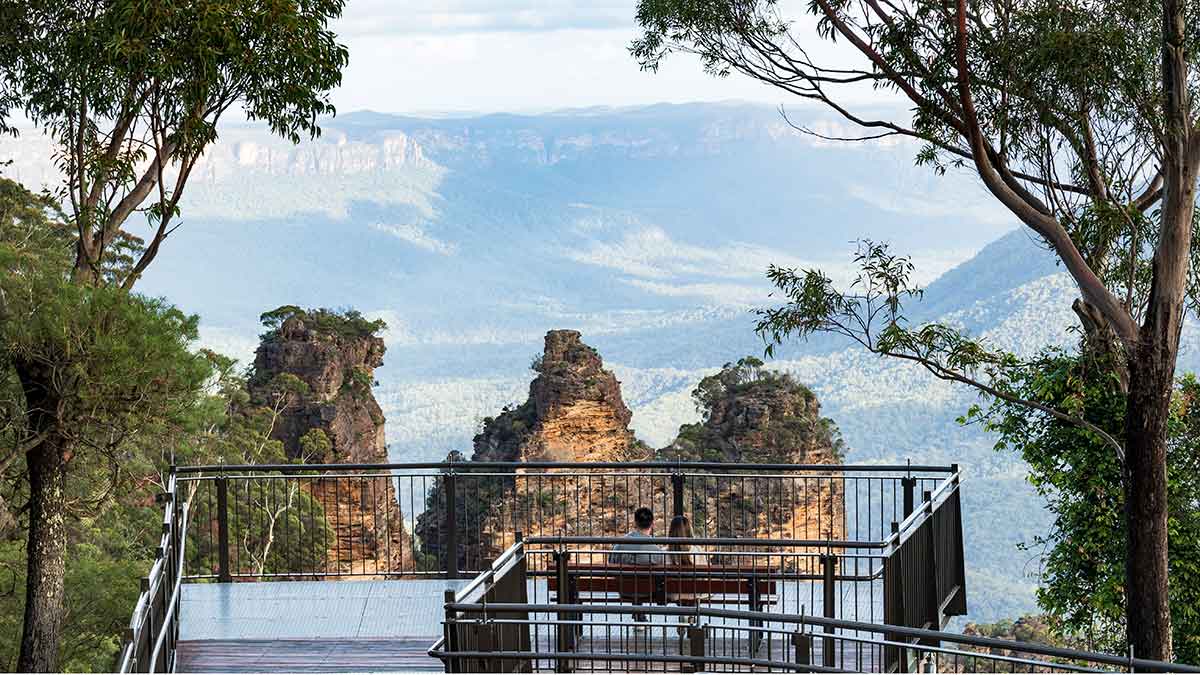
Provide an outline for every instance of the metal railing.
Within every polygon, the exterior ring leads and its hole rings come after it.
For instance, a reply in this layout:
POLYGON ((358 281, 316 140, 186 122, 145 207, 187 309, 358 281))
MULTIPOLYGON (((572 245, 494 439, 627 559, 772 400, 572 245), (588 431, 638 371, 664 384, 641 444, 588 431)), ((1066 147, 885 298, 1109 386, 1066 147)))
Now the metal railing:
POLYGON ((880 543, 772 540, 751 542, 717 538, 650 538, 637 541, 686 550, 703 547, 706 555, 719 555, 724 547, 737 547, 735 565, 685 564, 669 549, 635 565, 610 563, 605 546, 622 539, 533 537, 512 545, 489 570, 455 593, 447 592, 442 637, 428 651, 443 661, 447 672, 797 671, 802 672, 1200 672, 1196 667, 1030 643, 943 632, 940 622, 946 615, 966 612, 961 541, 961 516, 957 475, 925 494, 918 507, 880 543), (834 601, 862 582, 874 586, 882 581, 883 620, 849 613, 834 601), (867 575, 849 574, 836 563, 851 559, 849 550, 873 549, 882 562, 867 575), (789 547, 804 547, 821 546, 820 574, 812 574, 802 565, 787 565, 789 547), (821 586, 820 593, 797 593, 806 583, 821 586), (552 567, 534 561, 550 556, 552 567))
POLYGON ((912 513, 922 492, 936 489, 958 473, 955 466, 855 466, 646 462, 636 463, 454 463, 179 467, 179 481, 195 493, 186 578, 197 580, 273 579, 420 576, 456 578, 482 571, 522 533, 526 536, 619 536, 631 530, 633 506, 649 506, 657 513, 654 534, 665 535, 670 516, 688 514, 697 536, 748 539, 800 539, 881 542, 891 535, 890 526, 912 513))
MULTIPOLYGON (((173 670, 184 582, 402 577, 459 578, 481 572, 497 575, 493 565, 525 535, 519 566, 535 579, 548 580, 556 565, 554 555, 598 556, 613 538, 632 529, 632 508, 644 505, 656 510, 655 536, 665 535, 669 515, 690 515, 698 542, 712 542, 710 556, 740 567, 755 559, 775 571, 764 580, 794 584, 780 602, 823 607, 824 614, 878 620, 887 588, 883 552, 906 537, 923 492, 943 493, 949 484, 957 494, 957 466, 854 466, 648 462, 636 463, 457 463, 207 466, 173 468, 167 482, 162 536, 157 557, 143 584, 117 668, 122 672, 160 672, 173 670), (818 588, 831 589, 835 583, 860 585, 853 595, 813 597, 818 588), (803 603, 799 584, 807 584, 809 599, 803 603)), ((961 559, 961 530, 955 544, 961 559)))
POLYGON ((165 504, 161 536, 155 559, 148 575, 141 580, 141 592, 135 604, 132 616, 118 660, 117 671, 122 673, 137 672, 173 672, 179 633, 180 603, 187 538, 185 534, 189 515, 189 504, 179 496, 177 478, 173 474, 168 477, 167 490, 158 497, 165 504))
POLYGON ((922 672, 1200 672, 1197 667, 1036 644, 908 627, 852 621, 811 615, 695 607, 577 604, 573 605, 495 601, 463 601, 457 598, 446 603, 445 635, 430 648, 430 655, 443 661, 447 672, 608 672, 653 671, 922 672), (631 619, 639 612, 650 618, 640 625, 631 619))

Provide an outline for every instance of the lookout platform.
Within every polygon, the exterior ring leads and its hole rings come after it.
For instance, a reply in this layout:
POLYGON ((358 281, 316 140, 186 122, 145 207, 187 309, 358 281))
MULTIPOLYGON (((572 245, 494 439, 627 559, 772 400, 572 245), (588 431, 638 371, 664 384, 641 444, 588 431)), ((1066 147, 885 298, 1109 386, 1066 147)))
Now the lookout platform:
POLYGON ((445 590, 459 587, 463 580, 406 579, 398 580, 311 581, 189 584, 183 587, 177 669, 181 672, 319 672, 442 671, 441 662, 428 656, 428 648, 440 635, 445 590))

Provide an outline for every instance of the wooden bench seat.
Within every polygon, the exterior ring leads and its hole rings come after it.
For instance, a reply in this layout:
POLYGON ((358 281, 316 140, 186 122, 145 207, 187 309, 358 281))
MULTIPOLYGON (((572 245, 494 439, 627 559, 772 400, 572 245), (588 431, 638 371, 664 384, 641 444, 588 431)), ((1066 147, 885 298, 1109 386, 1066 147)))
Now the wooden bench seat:
MULTIPOLYGON (((716 604, 746 605, 753 611, 759 611, 773 603, 777 592, 777 582, 772 576, 780 571, 762 567, 740 567, 703 565, 689 566, 668 564, 664 565, 618 565, 570 562, 567 566, 568 598, 561 598, 571 603, 602 602, 622 602, 622 597, 648 599, 658 604, 665 604, 678 596, 691 596, 716 604)), ((548 585, 555 601, 559 600, 559 583, 558 574, 551 574, 548 585)))

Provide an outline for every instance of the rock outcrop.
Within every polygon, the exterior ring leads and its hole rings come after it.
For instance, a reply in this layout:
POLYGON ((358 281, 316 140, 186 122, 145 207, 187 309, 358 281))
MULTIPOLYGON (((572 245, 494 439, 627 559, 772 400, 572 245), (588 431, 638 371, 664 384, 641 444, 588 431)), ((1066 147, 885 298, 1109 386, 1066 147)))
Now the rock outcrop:
MULTIPOLYGON (((604 367, 599 355, 573 331, 551 331, 545 337, 545 350, 533 367, 536 372, 527 401, 484 420, 469 461, 456 452, 446 459, 456 463, 453 508, 459 569, 480 569, 514 542, 517 531, 529 536, 619 536, 630 530, 632 508, 646 504, 660 514, 657 533, 665 536, 673 499, 671 479, 666 471, 627 470, 618 464, 655 458, 726 462, 840 464, 840 440, 831 421, 820 417, 816 396, 788 376, 761 371, 761 362, 744 360, 701 382, 694 395, 703 405, 703 422, 682 427, 679 440, 657 454, 635 439, 628 426, 632 415, 622 400, 619 382, 604 367), (479 462, 539 462, 613 462, 619 466, 588 472, 519 468, 511 474, 492 469, 480 477, 479 462)), ((784 477, 766 475, 760 480, 724 477, 718 472, 690 477, 686 484, 685 512, 691 516, 697 536, 828 539, 843 537, 844 500, 835 467, 818 477, 808 474, 784 477)), ((417 520, 416 533, 429 565, 446 565, 450 502, 441 482, 429 495, 426 512, 417 520)))
POLYGON ((287 316, 279 321, 278 327, 264 334, 256 353, 253 375, 247 385, 254 404, 280 410, 271 436, 282 442, 288 457, 308 462, 353 463, 387 462, 383 414, 371 391, 374 369, 382 365, 385 348, 383 340, 375 336, 370 324, 357 317, 364 324, 356 326, 355 317, 346 318, 324 310, 307 312, 289 307, 287 316), (327 456, 307 457, 302 438, 314 430, 322 431, 329 443, 327 456))
POLYGON ((751 356, 724 366, 721 371, 702 380, 692 395, 703 421, 681 426, 677 439, 659 453, 663 458, 693 461, 805 464, 841 464, 844 445, 834 422, 821 416, 819 400, 811 390, 787 374, 765 370, 761 361, 751 356))
MULTIPOLYGON (((374 369, 381 365, 386 346, 376 333, 384 327, 381 322, 369 322, 356 312, 337 313, 325 309, 307 311, 288 305, 262 316, 269 330, 263 336, 247 386, 252 404, 274 410, 275 420, 271 433, 290 459, 306 463, 383 463, 388 461, 384 435, 384 416, 371 391, 374 369)), ((350 572, 382 575, 411 568, 412 550, 391 480, 365 477, 359 480, 315 480, 304 484, 322 508, 335 536, 330 542, 327 572, 350 572)))
POLYGON ((765 370, 760 360, 750 357, 725 365, 720 372, 702 379, 691 395, 703 420, 699 423, 682 425, 675 442, 657 453, 660 459, 730 463, 831 465, 824 475, 808 473, 789 476, 774 499, 757 491, 745 495, 745 486, 735 481, 713 481, 693 495, 693 514, 704 514, 703 530, 716 536, 800 539, 844 539, 844 483, 837 479, 837 466, 843 463, 844 444, 833 421, 820 415, 820 406, 815 394, 788 374, 765 370))
POLYGON ((554 330, 545 335, 544 352, 532 365, 537 375, 530 385, 528 400, 519 407, 503 411, 498 417, 485 419, 482 430, 474 439, 473 461, 575 461, 592 462, 623 461, 648 457, 647 449, 635 439, 628 427, 632 414, 622 399, 619 383, 611 371, 606 370, 596 350, 582 342, 580 332, 571 330, 554 330))
MULTIPOLYGON (((471 461, 463 463, 463 472, 470 472, 472 462, 625 462, 651 459, 652 451, 636 439, 628 427, 632 414, 621 397, 619 381, 604 366, 596 350, 582 342, 579 331, 557 330, 546 333, 543 353, 532 366, 537 375, 531 383, 526 402, 483 420, 481 431, 474 437, 471 461)), ((520 469, 513 478, 462 476, 455 502, 458 525, 458 556, 460 569, 476 569, 511 545, 517 531, 527 534, 597 534, 622 533, 628 529, 628 506, 623 503, 600 503, 599 498, 634 489, 661 497, 662 487, 639 478, 609 475, 586 477, 575 472, 539 479, 528 474, 546 475, 547 471, 520 469)), ((447 497, 440 484, 429 496, 427 511, 420 518, 415 529, 424 553, 436 557, 438 566, 446 564, 447 497)), ((461 461, 463 455, 452 452, 446 461, 461 461)))

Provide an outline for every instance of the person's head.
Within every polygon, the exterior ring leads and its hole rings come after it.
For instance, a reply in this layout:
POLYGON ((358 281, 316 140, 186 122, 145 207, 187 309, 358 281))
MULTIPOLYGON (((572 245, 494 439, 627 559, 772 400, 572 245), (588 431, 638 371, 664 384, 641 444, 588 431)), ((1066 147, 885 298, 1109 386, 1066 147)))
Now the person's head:
POLYGON ((692 538, 693 534, 689 518, 682 515, 678 515, 673 518, 670 524, 668 536, 674 538, 692 538))
POLYGON ((634 513, 634 520, 636 528, 640 531, 649 531, 653 523, 653 513, 651 509, 646 507, 639 507, 634 513))

